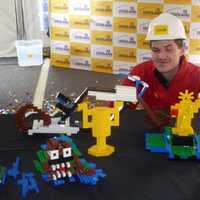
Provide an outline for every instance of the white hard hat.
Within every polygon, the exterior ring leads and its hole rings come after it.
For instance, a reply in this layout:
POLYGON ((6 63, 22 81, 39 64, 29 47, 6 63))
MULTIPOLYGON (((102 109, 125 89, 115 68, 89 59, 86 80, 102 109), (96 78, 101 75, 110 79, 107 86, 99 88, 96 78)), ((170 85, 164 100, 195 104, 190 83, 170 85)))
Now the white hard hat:
POLYGON ((148 31, 145 40, 165 40, 182 39, 186 39, 185 29, 184 28, 183 24, 180 19, 173 15, 168 13, 163 13, 159 15, 159 16, 152 20, 152 21, 149 25, 148 31))

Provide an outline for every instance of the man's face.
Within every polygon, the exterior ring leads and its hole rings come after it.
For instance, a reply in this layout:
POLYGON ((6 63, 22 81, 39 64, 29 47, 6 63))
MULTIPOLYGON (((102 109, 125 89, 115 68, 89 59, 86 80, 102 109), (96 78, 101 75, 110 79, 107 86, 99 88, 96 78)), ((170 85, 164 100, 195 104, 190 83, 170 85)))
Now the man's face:
POLYGON ((179 64, 180 58, 184 53, 184 49, 177 46, 177 45, 174 40, 164 40, 162 41, 152 41, 151 46, 152 55, 152 59, 155 65, 155 66, 160 73, 169 73, 177 69, 179 64))

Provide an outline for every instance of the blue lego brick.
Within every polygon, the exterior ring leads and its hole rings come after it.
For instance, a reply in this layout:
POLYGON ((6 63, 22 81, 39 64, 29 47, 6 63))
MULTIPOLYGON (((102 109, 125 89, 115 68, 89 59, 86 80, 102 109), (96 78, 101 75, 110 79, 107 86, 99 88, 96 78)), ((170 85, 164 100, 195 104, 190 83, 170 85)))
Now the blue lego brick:
POLYGON ((54 186, 59 186, 64 184, 65 182, 65 180, 63 179, 57 179, 59 180, 54 180, 53 182, 54 186))
POLYGON ((76 182, 76 180, 74 176, 72 176, 68 178, 69 180, 69 182, 76 182))
POLYGON ((47 173, 42 173, 44 174, 41 174, 42 179, 46 182, 49 182, 50 181, 49 177, 51 176, 47 173))
POLYGON ((40 145, 41 149, 46 150, 47 148, 47 144, 42 144, 40 145))
POLYGON ((94 163, 90 163, 85 160, 87 159, 81 158, 80 161, 83 165, 86 164, 91 168, 95 169, 96 168, 96 164, 94 163))
POLYGON ((22 196, 25 197, 26 197, 27 193, 31 191, 36 191, 34 192, 39 193, 39 189, 36 181, 34 177, 34 174, 30 172, 25 172, 27 173, 22 173, 22 178, 17 181, 17 185, 21 186, 22 190, 22 196))
POLYGON ((97 168, 96 173, 98 176, 99 177, 106 177, 106 175, 103 171, 102 169, 98 169, 97 168))
POLYGON ((7 173, 8 176, 12 177, 16 180, 18 175, 20 175, 19 167, 20 157, 17 157, 16 160, 12 165, 12 167, 8 168, 7 173))
POLYGON ((170 141, 171 140, 169 135, 164 134, 164 139, 166 146, 166 151, 168 152, 168 156, 170 159, 174 159, 175 157, 173 150, 172 152, 172 147, 170 141))
POLYGON ((149 152, 156 153, 167 153, 169 152, 165 149, 167 148, 157 147, 150 147, 147 149, 151 151, 149 152))
POLYGON ((97 183, 98 179, 95 175, 89 176, 78 173, 77 172, 77 176, 79 179, 80 183, 92 185, 95 185, 97 183))
POLYGON ((194 142, 196 145, 196 157, 199 161, 200 157, 200 133, 196 133, 194 136, 194 142))
POLYGON ((61 135, 58 137, 56 137, 56 140, 70 143, 70 144, 73 143, 72 139, 69 137, 65 135, 61 135))

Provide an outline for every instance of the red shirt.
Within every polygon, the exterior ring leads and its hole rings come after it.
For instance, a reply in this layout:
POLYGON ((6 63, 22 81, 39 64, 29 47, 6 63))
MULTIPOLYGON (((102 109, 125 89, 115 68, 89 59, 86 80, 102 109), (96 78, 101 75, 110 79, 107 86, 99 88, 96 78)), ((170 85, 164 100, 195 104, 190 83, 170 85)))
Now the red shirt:
MULTIPOLYGON (((200 91, 200 67, 190 63, 183 57, 182 61, 181 62, 179 70, 175 76, 170 82, 167 88, 161 82, 155 72, 156 70, 152 60, 147 61, 136 66, 132 68, 129 74, 132 75, 136 75, 140 77, 141 79, 149 84, 149 89, 148 87, 143 97, 143 99, 148 105, 149 106, 154 109, 161 109, 170 108, 170 105, 173 105, 181 100, 178 99, 179 93, 179 92, 183 92, 187 90, 194 93, 195 99, 200 91)), ((127 86, 134 85, 134 83, 127 78, 123 80, 122 84, 127 86)))

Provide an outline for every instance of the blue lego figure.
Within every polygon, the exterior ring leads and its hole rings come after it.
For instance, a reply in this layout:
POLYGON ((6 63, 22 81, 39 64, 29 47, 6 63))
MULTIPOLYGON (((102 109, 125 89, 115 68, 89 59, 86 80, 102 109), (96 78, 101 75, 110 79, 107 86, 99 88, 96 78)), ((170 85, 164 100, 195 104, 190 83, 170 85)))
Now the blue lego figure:
POLYGON ((22 188, 22 196, 25 197, 26 197, 27 193, 30 191, 36 191, 34 192, 39 193, 39 189, 36 181, 34 177, 34 174, 30 172, 26 173, 24 173, 22 174, 22 178, 17 181, 17 185, 21 186, 22 188))
POLYGON ((129 80, 133 81, 133 83, 135 83, 136 90, 137 92, 137 96, 141 98, 144 94, 146 90, 149 86, 146 82, 140 80, 140 77, 133 75, 131 76, 130 74, 128 77, 129 80))
POLYGON ((12 167, 7 170, 7 175, 12 177, 16 180, 18 175, 20 174, 19 167, 20 157, 17 157, 15 162, 13 163, 12 167))
POLYGON ((79 150, 76 146, 72 139, 65 135, 60 135, 62 136, 51 138, 49 139, 46 144, 41 145, 42 150, 38 151, 37 154, 39 160, 34 161, 35 168, 40 172, 42 177, 44 181, 48 182, 52 182, 54 186, 58 186, 68 182, 75 182, 77 181, 83 184, 94 185, 98 182, 100 178, 102 178, 106 176, 101 169, 96 169, 96 165, 92 163, 87 162, 82 156, 79 150))
MULTIPOLYGON (((33 173, 30 172, 26 173, 21 173, 19 169, 20 159, 20 157, 17 157, 16 160, 8 170, 6 171, 6 175, 9 177, 11 177, 16 181, 17 185, 21 186, 22 190, 22 196, 25 198, 28 192, 33 190, 37 193, 39 193, 39 189, 36 180, 35 181, 34 177, 33 173)), ((5 178, 4 176, 3 182, 5 183, 5 178)))

